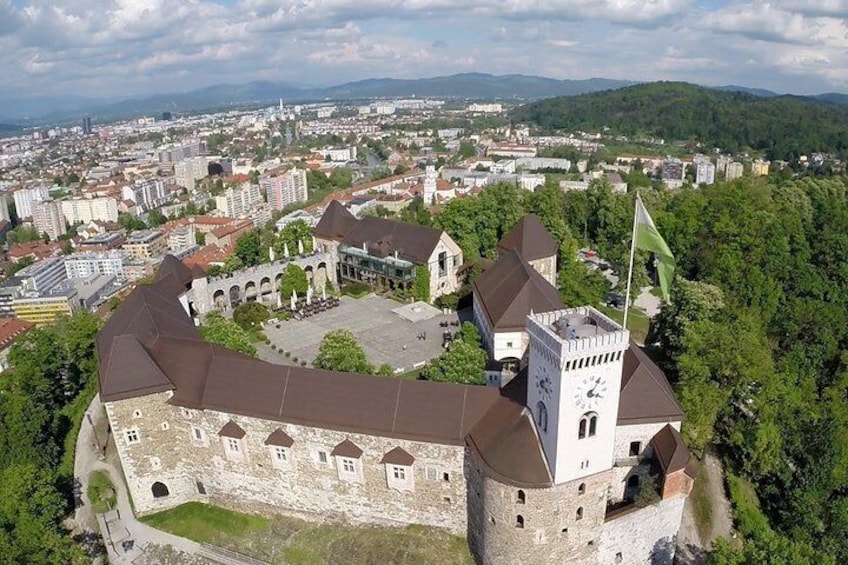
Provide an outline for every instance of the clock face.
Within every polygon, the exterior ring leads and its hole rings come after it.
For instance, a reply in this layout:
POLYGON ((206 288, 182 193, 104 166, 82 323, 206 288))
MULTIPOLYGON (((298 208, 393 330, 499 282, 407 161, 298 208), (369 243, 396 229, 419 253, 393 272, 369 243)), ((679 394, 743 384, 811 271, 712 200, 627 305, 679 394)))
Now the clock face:
POLYGON ((575 405, 582 410, 588 410, 596 408, 606 397, 608 392, 606 383, 602 377, 598 376, 590 376, 584 378, 578 385, 575 390, 574 399, 575 405))
POLYGON ((553 392, 553 385, 551 380, 546 371, 538 365, 534 371, 536 387, 540 396, 547 400, 550 400, 553 392))

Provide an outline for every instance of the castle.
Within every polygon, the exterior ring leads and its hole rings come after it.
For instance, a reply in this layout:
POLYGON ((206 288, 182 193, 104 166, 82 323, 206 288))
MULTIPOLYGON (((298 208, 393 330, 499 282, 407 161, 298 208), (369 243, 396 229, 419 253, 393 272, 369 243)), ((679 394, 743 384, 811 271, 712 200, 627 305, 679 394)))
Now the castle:
POLYGON ((204 278, 169 255, 151 285, 137 287, 114 313, 97 337, 100 391, 136 511, 143 515, 198 500, 245 512, 280 513, 311 519, 340 519, 354 524, 421 525, 444 528, 466 537, 479 563, 671 563, 684 502, 693 484, 689 453, 679 433, 683 414, 663 373, 629 340, 629 332, 592 307, 535 310, 538 292, 550 281, 536 270, 551 267, 549 255, 529 265, 520 253, 540 244, 523 236, 537 229, 530 217, 501 251, 511 269, 485 273, 519 272, 525 283, 480 279, 475 288, 475 309, 484 313, 490 356, 515 358, 514 375, 495 386, 471 386, 360 375, 270 364, 203 341, 189 312, 193 285, 204 278), (499 320, 520 315, 525 326, 505 328, 517 342, 496 355, 499 320), (657 483, 656 498, 645 506, 631 503, 643 485, 657 483))

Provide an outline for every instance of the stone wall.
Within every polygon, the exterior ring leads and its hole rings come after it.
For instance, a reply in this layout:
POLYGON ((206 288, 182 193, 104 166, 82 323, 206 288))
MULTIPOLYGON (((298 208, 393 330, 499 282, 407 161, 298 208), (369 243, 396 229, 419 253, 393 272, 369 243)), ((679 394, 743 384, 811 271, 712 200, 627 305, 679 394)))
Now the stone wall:
MULTIPOLYGON (((622 501, 628 493, 627 482, 631 476, 638 475, 642 477, 650 472, 650 459, 653 454, 649 444, 654 435, 667 425, 667 422, 630 425, 620 425, 616 427, 614 453, 615 465, 609 493, 609 497, 612 502, 622 501), (638 456, 630 456, 630 443, 639 441, 641 445, 641 450, 638 456)), ((679 430, 681 422, 671 422, 672 426, 679 430)))
POLYGON ((348 433, 231 415, 212 411, 189 410, 167 404, 168 392, 108 403, 106 407, 128 484, 137 512, 142 515, 173 507, 192 500, 208 500, 225 507, 244 512, 267 513, 270 505, 276 512, 313 519, 337 519, 359 524, 421 524, 444 528, 463 535, 466 530, 466 448, 348 433), (387 466, 380 463, 383 456, 395 447, 400 447, 415 457, 410 473, 412 491, 402 491, 388 486, 387 466), (335 446, 347 439, 364 451, 359 459, 360 477, 356 482, 342 480, 337 459, 330 455, 335 446), (271 447, 265 445, 265 440, 277 427, 294 439, 286 469, 275 464, 271 447), (230 419, 247 433, 241 441, 241 461, 231 460, 218 433, 230 419), (151 487, 156 481, 167 485, 169 496, 154 498, 151 487), (130 445, 125 434, 130 427, 137 429, 139 441, 130 445), (194 427, 201 429, 204 441, 194 440, 194 427), (326 454, 326 462, 321 462, 319 452, 326 454))
POLYGON ((481 564, 553 564, 594 562, 603 526, 606 507, 606 492, 611 473, 605 472, 550 488, 540 489, 520 488, 502 483, 488 476, 481 464, 474 464, 475 469, 469 476, 469 494, 468 539, 472 550, 481 564))
POLYGON ((556 286, 556 264, 557 260, 556 255, 527 262, 548 281, 551 285, 556 286))
POLYGON ((619 563, 623 565, 649 564, 654 565, 673 564, 676 539, 685 500, 684 495, 662 500, 662 502, 624 514, 603 524, 599 547, 597 563, 605 565, 619 563))

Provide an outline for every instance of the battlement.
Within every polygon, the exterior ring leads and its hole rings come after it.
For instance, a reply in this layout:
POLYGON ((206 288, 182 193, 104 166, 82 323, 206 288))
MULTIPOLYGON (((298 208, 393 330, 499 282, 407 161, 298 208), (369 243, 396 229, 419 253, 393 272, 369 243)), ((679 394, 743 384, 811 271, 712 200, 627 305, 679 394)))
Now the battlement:
POLYGON ((562 360, 593 354, 620 351, 627 348, 629 344, 629 331, 624 329, 620 325, 591 306, 580 307, 528 315, 528 331, 534 338, 562 360))

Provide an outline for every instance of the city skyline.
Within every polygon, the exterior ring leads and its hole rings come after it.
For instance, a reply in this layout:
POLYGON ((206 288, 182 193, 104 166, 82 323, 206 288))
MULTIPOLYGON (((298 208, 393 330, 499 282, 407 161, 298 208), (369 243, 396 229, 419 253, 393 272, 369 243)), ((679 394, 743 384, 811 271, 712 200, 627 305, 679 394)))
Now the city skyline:
POLYGON ((70 0, 57 7, 43 0, 0 0, 0 48, 7 72, 0 96, 8 98, 33 94, 100 97, 182 92, 215 84, 267 80, 306 86, 325 86, 374 77, 419 78, 464 72, 513 73, 573 79, 600 77, 635 81, 679 80, 708 85, 735 84, 801 94, 848 90, 848 1, 825 0, 756 2, 668 0, 632 0, 517 2, 419 0, 402 4, 381 0, 364 4, 343 0, 318 3, 262 0, 199 0, 189 3, 166 0, 70 0))

